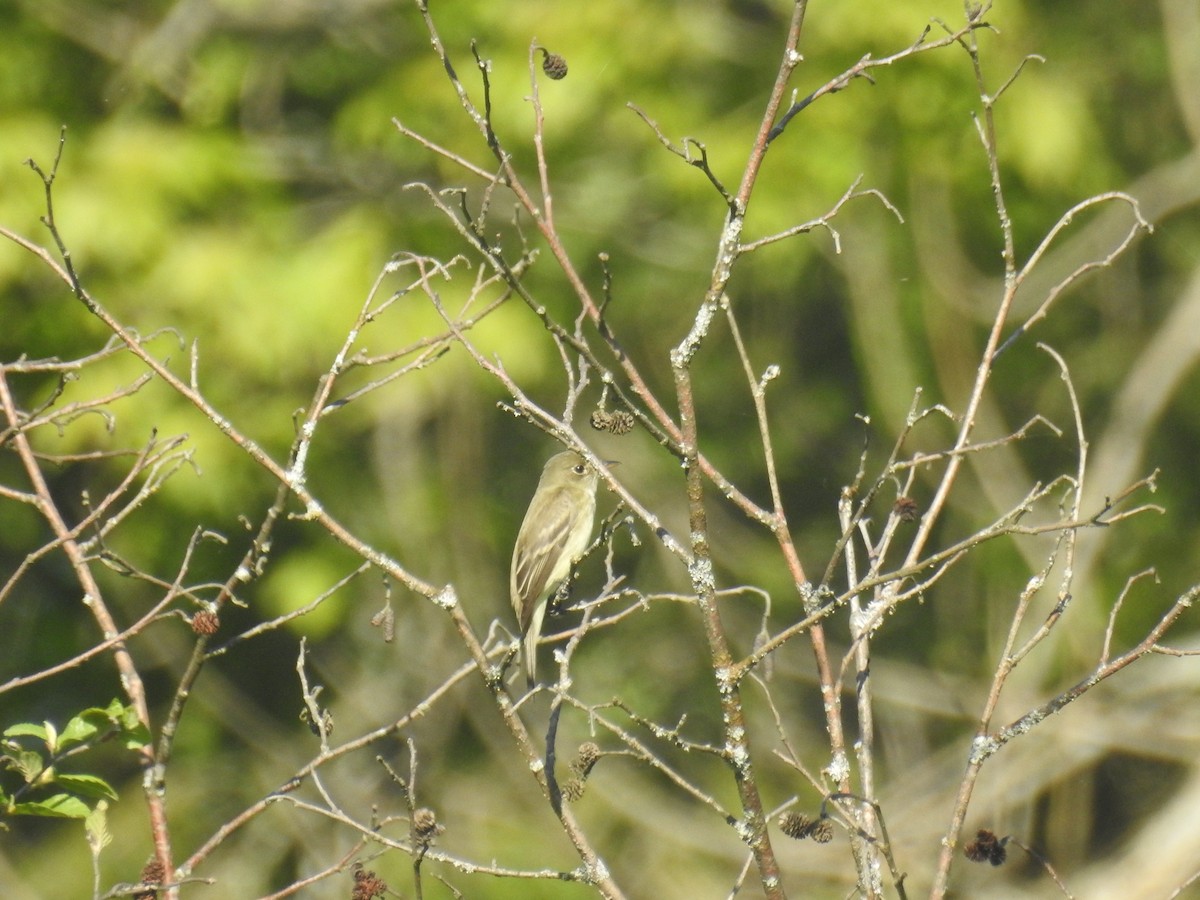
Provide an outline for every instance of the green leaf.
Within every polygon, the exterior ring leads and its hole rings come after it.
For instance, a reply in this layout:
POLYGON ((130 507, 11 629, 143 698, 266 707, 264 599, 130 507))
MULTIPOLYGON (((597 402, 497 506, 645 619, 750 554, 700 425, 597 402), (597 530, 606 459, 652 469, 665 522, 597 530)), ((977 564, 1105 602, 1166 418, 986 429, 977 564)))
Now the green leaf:
POLYGON ((92 810, 79 798, 64 793, 51 796, 45 800, 14 804, 9 811, 12 815, 24 815, 65 818, 85 818, 92 810))
POLYGON ((32 723, 19 723, 9 727, 3 732, 5 736, 9 737, 26 736, 32 736, 36 737, 43 742, 46 742, 48 736, 45 726, 32 723))
POLYGON ((86 724, 92 726, 97 732, 115 728, 121 731, 123 745, 128 749, 139 749, 152 742, 149 730, 138 718, 137 711, 133 706, 124 704, 115 698, 106 708, 95 707, 85 710, 76 717, 86 724))
POLYGON ((112 837, 107 828, 107 811, 108 805, 106 801, 102 800, 97 803, 96 808, 87 815, 84 822, 88 843, 96 854, 111 842, 112 837))
POLYGON ((23 750, 8 756, 12 766, 18 771, 27 783, 31 783, 37 779, 44 769, 44 762, 41 755, 35 751, 23 750))
MULTIPOLYGON (((91 740, 102 730, 94 721, 90 721, 88 715, 93 710, 88 710, 69 720, 59 738, 58 744, 60 752, 70 747, 91 740)), ((110 724, 106 716, 102 721, 103 727, 107 728, 110 724)))
POLYGON ((151 735, 148 728, 138 723, 137 727, 126 731, 123 743, 126 748, 135 750, 143 748, 151 743, 151 735))
POLYGON ((116 722, 128 707, 118 698, 114 698, 104 711, 107 716, 116 722))
MULTIPOLYGON (((145 725, 139 719, 136 709, 132 705, 119 707, 120 713, 112 720, 120 726, 127 736, 145 736, 141 743, 148 743, 150 739, 149 732, 145 725)), ((116 703, 110 705, 110 712, 116 703)))
POLYGON ((59 774, 56 779, 56 783, 61 787, 87 797, 104 798, 114 800, 118 798, 117 792, 104 780, 95 776, 84 774, 59 774))

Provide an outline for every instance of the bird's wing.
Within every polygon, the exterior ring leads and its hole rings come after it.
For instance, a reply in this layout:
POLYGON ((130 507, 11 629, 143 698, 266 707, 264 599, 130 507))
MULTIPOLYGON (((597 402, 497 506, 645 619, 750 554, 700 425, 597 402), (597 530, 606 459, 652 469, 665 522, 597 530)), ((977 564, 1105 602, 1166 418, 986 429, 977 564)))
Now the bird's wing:
POLYGON ((549 497, 545 506, 539 511, 536 524, 528 514, 518 534, 510 575, 510 587, 511 599, 522 631, 527 630, 535 607, 552 586, 552 582, 564 578, 567 574, 572 560, 562 558, 580 512, 568 490, 559 490, 549 497), (559 566, 568 570, 555 573, 559 566))

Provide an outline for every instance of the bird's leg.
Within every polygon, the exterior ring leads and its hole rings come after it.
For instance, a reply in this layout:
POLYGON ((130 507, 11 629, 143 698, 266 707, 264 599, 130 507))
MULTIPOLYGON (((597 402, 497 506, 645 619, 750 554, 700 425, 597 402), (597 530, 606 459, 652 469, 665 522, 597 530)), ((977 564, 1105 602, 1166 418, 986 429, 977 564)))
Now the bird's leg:
POLYGON ((548 603, 548 612, 552 617, 562 614, 569 606, 571 588, 578 574, 574 564, 571 571, 562 581, 550 597, 548 603))

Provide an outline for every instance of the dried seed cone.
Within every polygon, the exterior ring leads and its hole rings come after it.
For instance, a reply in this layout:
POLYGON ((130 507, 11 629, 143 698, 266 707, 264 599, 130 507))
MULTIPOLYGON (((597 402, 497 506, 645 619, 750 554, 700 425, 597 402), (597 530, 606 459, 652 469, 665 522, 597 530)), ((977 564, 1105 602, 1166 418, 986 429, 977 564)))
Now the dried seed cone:
POLYGON ((417 838, 424 841, 430 841, 444 829, 438 824, 435 813, 431 808, 423 807, 416 810, 413 817, 413 831, 417 838))
POLYGON ((812 823, 808 817, 797 813, 786 813, 779 818, 778 825, 784 834, 794 839, 802 839, 808 836, 812 823))
POLYGON ((542 67, 545 74, 550 78, 554 80, 561 80, 568 74, 568 65, 566 61, 562 56, 543 50, 543 58, 542 67))
POLYGON ((583 743, 579 746, 576 757, 571 764, 571 769, 582 779, 586 779, 599 757, 601 752, 598 745, 591 741, 583 743))
POLYGON ((778 825, 785 835, 798 840, 810 838, 815 842, 823 844, 831 841, 833 836, 833 825, 827 818, 819 818, 815 820, 805 815, 796 813, 786 813, 779 818, 778 825))
MULTIPOLYGON (((147 863, 140 874, 139 881, 145 884, 160 884, 164 881, 165 873, 161 864, 155 859, 147 863)), ((150 889, 133 894, 134 900, 157 900, 158 894, 157 890, 150 889)))
POLYGON ((374 871, 364 869, 360 864, 356 864, 353 873, 354 885, 352 891, 352 900, 374 900, 385 896, 388 891, 387 883, 378 877, 374 871))
POLYGON ((622 435, 630 432, 633 428, 635 420, 632 414, 624 410, 619 410, 612 412, 602 409, 598 409, 593 411, 590 417, 590 424, 595 430, 606 431, 615 435, 622 435))
POLYGON ((907 496, 902 496, 896 500, 894 507, 894 511, 901 521, 906 522, 915 522, 919 517, 920 511, 919 506, 916 501, 907 496))
POLYGON ((201 610, 192 617, 191 626, 195 634, 205 636, 210 636, 214 634, 218 631, 220 625, 220 621, 217 614, 208 610, 201 610))
POLYGON ((615 435, 622 435, 630 432, 633 428, 635 420, 632 414, 624 410, 619 410, 612 413, 611 422, 608 430, 615 435))
POLYGON ((967 844, 964 848, 964 855, 973 862, 987 862, 994 866, 1001 866, 1007 860, 1007 851, 1004 845, 1006 840, 998 837, 991 830, 981 829, 977 832, 976 840, 967 844))
POLYGON ((833 837, 833 824, 827 819, 822 819, 816 823, 811 829, 811 836, 814 841, 821 844, 829 843, 833 837))

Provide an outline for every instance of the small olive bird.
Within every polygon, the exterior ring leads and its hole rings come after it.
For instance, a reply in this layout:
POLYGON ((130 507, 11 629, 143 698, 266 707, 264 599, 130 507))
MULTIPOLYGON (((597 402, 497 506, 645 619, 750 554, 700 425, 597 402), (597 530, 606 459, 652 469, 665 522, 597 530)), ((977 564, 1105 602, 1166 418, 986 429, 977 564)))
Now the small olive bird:
POLYGON ((513 554, 510 573, 510 597, 524 640, 525 664, 529 685, 533 687, 536 677, 536 649, 550 596, 569 575, 575 561, 588 545, 593 527, 598 472, 575 451, 564 451, 550 458, 546 464, 519 531, 513 554))

